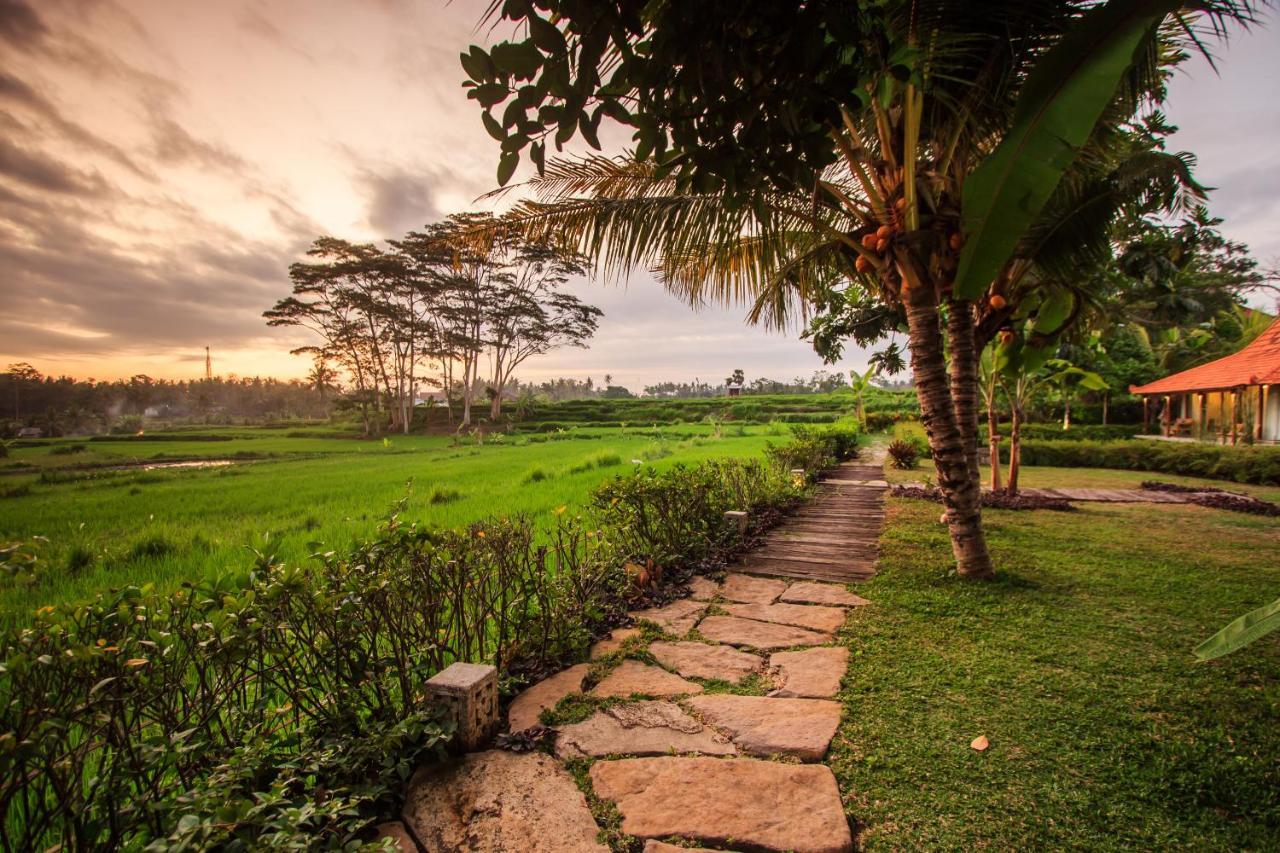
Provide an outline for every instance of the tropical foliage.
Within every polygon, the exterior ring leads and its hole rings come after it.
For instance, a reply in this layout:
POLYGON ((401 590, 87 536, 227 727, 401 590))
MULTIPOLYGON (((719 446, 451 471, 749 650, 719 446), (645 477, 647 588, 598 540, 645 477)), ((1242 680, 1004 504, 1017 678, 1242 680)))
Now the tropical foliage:
POLYGON ((502 145, 498 182, 509 181, 525 148, 542 176, 533 183, 538 199, 517 206, 508 222, 539 239, 560 239, 614 273, 651 265, 668 287, 695 304, 705 299, 750 304, 750 319, 778 324, 816 309, 835 314, 811 329, 814 339, 832 352, 842 338, 870 342, 905 324, 922 408, 961 574, 988 577, 992 570, 981 527, 977 480, 977 354, 1017 311, 1030 318, 1051 305, 1058 322, 1036 324, 1038 337, 1062 332, 1082 311, 1074 279, 1061 274, 1087 250, 1106 253, 1108 228, 1117 217, 1185 208, 1201 195, 1186 158, 1163 151, 1160 128, 1144 121, 1144 113, 1163 98, 1166 69, 1230 18, 1250 18, 1248 4, 1214 3, 1190 18, 1171 3, 1050 4, 945 2, 865 4, 815 3, 798 10, 773 4, 647 4, 547 0, 501 4, 502 15, 527 26, 527 38, 463 54, 470 96, 485 109, 484 126, 502 145), (605 116, 635 128, 633 156, 545 162, 548 139, 560 146, 576 134, 598 148, 597 130, 605 116))

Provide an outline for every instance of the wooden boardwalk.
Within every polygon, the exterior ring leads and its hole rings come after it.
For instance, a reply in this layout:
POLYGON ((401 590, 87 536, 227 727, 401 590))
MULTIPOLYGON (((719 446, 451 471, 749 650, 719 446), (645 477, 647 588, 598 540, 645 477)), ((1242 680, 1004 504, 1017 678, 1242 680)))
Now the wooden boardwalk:
POLYGON ((760 546, 747 554, 733 570, 749 574, 846 583, 866 580, 873 576, 878 555, 878 541, 884 517, 884 494, 887 489, 881 465, 856 460, 840 465, 818 484, 816 495, 769 534, 760 546))

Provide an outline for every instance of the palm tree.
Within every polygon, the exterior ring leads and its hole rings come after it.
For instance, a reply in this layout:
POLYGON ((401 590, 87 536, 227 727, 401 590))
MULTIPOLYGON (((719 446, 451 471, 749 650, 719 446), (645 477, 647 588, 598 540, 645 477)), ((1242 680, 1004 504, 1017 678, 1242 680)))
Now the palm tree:
MULTIPOLYGON (((1040 312, 1058 321, 1034 325, 1037 345, 1068 327, 1084 305, 1071 267, 1090 252, 1105 252, 1110 224, 1121 215, 1183 207, 1202 193, 1190 178, 1190 159, 1162 151, 1159 134, 1135 119, 1141 109, 1163 99, 1166 70, 1204 33, 1171 5, 1113 3, 890 3, 856 10, 816 5, 780 33, 746 23, 770 18, 769 4, 745 3, 729 21, 685 4, 648 5, 645 18, 608 3, 590 4, 590 16, 566 5, 556 13, 560 36, 552 40, 532 9, 511 16, 527 18, 535 39, 493 51, 493 70, 469 55, 474 97, 490 109, 520 88, 520 98, 485 126, 505 140, 500 180, 510 174, 519 149, 552 124, 592 139, 601 108, 638 126, 635 156, 552 160, 532 183, 535 199, 517 205, 505 223, 581 250, 609 274, 648 265, 668 288, 695 306, 707 302, 747 304, 749 321, 781 326, 796 322, 833 290, 854 294, 851 304, 880 306, 872 333, 906 323, 917 389, 960 574, 985 578, 993 573, 981 524, 977 458, 977 354, 1014 316, 1040 312), (797 45, 829 47, 836 31, 849 40, 841 55, 859 84, 826 67, 812 68, 797 45), (560 78, 574 73, 602 107, 588 117, 580 94, 558 95, 560 78), (756 57, 768 62, 768 86, 747 87, 756 57), (720 24, 737 26, 731 50, 714 40, 720 24), (815 43, 801 26, 827 26, 815 43), (542 86, 519 85, 542 69, 542 86), (597 69, 612 70, 607 87, 597 69)), ((1227 18, 1249 19, 1248 4, 1213 3, 1199 24, 1218 34, 1227 18)), ((541 140, 530 151, 541 162, 541 140)))

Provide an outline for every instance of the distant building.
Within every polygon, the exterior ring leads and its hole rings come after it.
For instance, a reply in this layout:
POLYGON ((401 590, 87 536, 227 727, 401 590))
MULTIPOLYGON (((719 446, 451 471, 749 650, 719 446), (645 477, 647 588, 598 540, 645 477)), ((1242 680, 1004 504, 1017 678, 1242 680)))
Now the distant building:
POLYGON ((741 397, 743 386, 741 383, 735 383, 731 382, 726 384, 726 388, 727 396, 732 397, 741 397))
POLYGON ((1141 386, 1130 386, 1130 392, 1144 398, 1144 427, 1150 428, 1150 413, 1158 412, 1161 431, 1165 437, 1182 437, 1225 444, 1236 444, 1243 440, 1270 443, 1280 440, 1280 347, 1280 322, 1280 317, 1252 342, 1236 353, 1141 386))
POLYGON ((17 435, 18 438, 39 438, 43 437, 43 429, 36 427, 25 427, 18 430, 17 435))

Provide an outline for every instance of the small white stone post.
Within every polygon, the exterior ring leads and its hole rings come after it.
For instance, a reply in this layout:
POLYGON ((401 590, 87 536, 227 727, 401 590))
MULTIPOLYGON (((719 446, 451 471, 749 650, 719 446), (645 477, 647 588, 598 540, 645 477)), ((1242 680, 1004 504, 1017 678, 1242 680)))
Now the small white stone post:
POLYGON ((497 674, 495 666, 457 662, 438 673, 426 682, 426 693, 448 708, 456 723, 455 743, 465 751, 473 751, 486 744, 498 730, 497 674))
POLYGON ((748 531, 749 521, 748 513, 744 511, 726 511, 724 514, 726 520, 735 525, 739 535, 745 537, 748 531))

